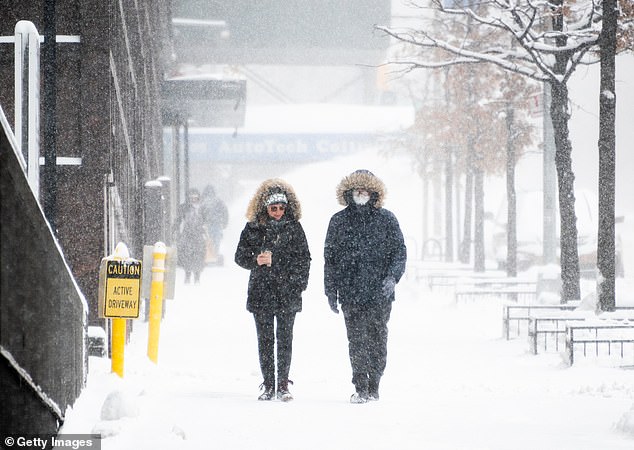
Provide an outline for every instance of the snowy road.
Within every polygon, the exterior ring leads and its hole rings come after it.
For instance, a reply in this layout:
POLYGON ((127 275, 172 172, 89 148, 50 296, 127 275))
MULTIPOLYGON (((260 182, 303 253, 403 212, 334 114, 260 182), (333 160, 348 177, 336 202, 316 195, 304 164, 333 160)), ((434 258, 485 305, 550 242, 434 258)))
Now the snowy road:
POLYGON ((433 449, 504 450, 513 449, 594 450, 634 448, 634 439, 615 430, 615 425, 632 406, 634 397, 634 373, 629 370, 582 365, 568 369, 557 354, 530 355, 524 338, 508 341, 501 339, 501 308, 499 304, 471 304, 455 306, 441 294, 432 294, 413 281, 405 280, 397 287, 397 299, 390 324, 389 359, 379 402, 356 406, 347 402, 352 391, 343 318, 331 313, 321 292, 318 267, 305 296, 304 309, 296 321, 292 372, 294 402, 257 402, 260 380, 254 325, 244 306, 247 273, 232 264, 224 268, 206 269, 200 286, 178 285, 177 299, 169 302, 161 331, 159 363, 155 366, 146 360, 147 326, 138 320, 126 351, 126 376, 122 381, 110 373, 109 360, 92 358, 88 387, 68 417, 63 433, 103 432, 103 449, 433 449), (99 415, 107 393, 115 391, 123 393, 116 406, 129 417, 103 421, 99 415))

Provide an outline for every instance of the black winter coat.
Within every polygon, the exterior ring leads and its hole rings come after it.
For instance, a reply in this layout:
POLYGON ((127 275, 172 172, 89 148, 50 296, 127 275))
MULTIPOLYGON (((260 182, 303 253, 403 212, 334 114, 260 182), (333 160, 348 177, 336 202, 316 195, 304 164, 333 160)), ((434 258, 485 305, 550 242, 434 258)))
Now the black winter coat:
POLYGON ((259 312, 271 312, 275 313, 298 312, 302 310, 302 301, 301 294, 307 287, 311 257, 303 228, 298 221, 282 219, 278 222, 270 220, 263 224, 255 222, 248 222, 242 232, 235 255, 235 262, 240 266, 251 271, 248 286, 247 310, 254 313, 259 312), (272 254, 272 263, 271 267, 257 265, 256 256, 264 250, 270 250, 272 254))
POLYGON ((382 302, 394 300, 394 293, 385 299, 382 293, 382 285, 387 276, 392 276, 397 283, 404 273, 407 255, 403 235, 397 220, 393 213, 383 208, 377 208, 371 205, 359 206, 352 204, 332 216, 328 229, 324 249, 324 276, 325 294, 330 297, 337 294, 341 304, 359 307, 370 306, 382 302))

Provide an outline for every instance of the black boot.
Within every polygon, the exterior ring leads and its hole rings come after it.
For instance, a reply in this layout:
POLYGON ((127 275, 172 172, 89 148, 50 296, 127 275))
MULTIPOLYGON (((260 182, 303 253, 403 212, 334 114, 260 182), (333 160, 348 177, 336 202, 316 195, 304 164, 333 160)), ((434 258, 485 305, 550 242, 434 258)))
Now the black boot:
POLYGON ((351 403, 356 404, 360 404, 367 403, 369 400, 368 393, 365 391, 357 391, 351 396, 350 401, 351 403))
POLYGON ((350 402, 355 404, 366 403, 368 402, 368 393, 369 389, 368 375, 363 373, 353 373, 353 377, 352 381, 356 391, 350 398, 350 402))
POLYGON ((288 386, 289 383, 292 384, 292 381, 288 380, 280 380, 278 383, 277 394, 277 398, 284 402, 288 402, 293 400, 293 396, 292 395, 289 391, 288 386))
POLYGON ((263 401, 268 401, 272 400, 275 396, 275 392, 274 383, 273 384, 269 383, 264 383, 260 385, 260 389, 265 391, 258 397, 258 400, 263 401))

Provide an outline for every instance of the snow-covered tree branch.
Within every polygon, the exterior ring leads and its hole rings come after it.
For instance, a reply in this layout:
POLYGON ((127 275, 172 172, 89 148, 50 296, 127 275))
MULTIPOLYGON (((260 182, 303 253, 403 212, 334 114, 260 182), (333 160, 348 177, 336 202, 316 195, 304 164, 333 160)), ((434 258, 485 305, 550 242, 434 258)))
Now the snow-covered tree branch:
POLYGON ((579 1, 572 7, 544 1, 531 2, 527 0, 509 1, 499 0, 487 3, 477 4, 460 9, 445 7, 441 0, 432 0, 431 5, 442 19, 449 20, 459 20, 468 25, 466 36, 434 36, 427 29, 395 28, 384 26, 376 27, 397 40, 422 50, 417 60, 397 61, 392 62, 427 68, 479 61, 494 64, 501 68, 541 81, 566 82, 578 64, 589 64, 598 62, 597 46, 601 27, 601 11, 594 1, 579 1), (444 53, 441 57, 435 56, 433 64, 429 62, 424 51, 430 49, 441 49, 444 53), (468 31, 478 27, 478 34, 488 36, 487 41, 471 40, 468 31), (559 30, 550 22, 564 15, 566 19, 559 30), (567 61, 563 71, 560 66, 562 58, 567 61))
POLYGON ((591 64, 599 61, 599 48, 603 22, 602 2, 591 0, 494 0, 486 2, 471 0, 430 0, 428 10, 419 4, 421 12, 435 11, 433 17, 428 14, 422 19, 431 26, 401 28, 382 26, 376 27, 403 45, 403 55, 389 62, 409 69, 435 69, 467 64, 491 64, 505 71, 517 74, 548 84, 552 94, 550 113, 555 133, 555 160, 557 169, 561 219, 561 254, 563 301, 578 299, 580 294, 574 188, 574 174, 572 168, 572 148, 569 138, 568 122, 569 118, 567 81, 580 64, 591 64), (431 25, 432 21, 458 23, 463 26, 446 27, 454 32, 438 33, 439 28, 431 25))

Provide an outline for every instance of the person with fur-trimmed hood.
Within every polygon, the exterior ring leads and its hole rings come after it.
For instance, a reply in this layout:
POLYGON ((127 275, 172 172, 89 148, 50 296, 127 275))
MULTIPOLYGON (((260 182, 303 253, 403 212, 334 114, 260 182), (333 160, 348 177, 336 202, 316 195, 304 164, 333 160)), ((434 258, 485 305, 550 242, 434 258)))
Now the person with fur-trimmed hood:
POLYGON ((261 184, 249 203, 246 214, 248 221, 241 234, 235 254, 235 263, 251 272, 248 285, 247 310, 254 315, 257 335, 260 365, 264 381, 261 387, 264 391, 257 399, 262 400, 272 400, 276 397, 283 401, 293 400, 288 388, 292 351, 293 330, 295 315, 302 310, 302 293, 307 287, 311 257, 305 233, 299 221, 301 217, 301 207, 293 188, 286 182, 280 179, 268 179, 261 184), (277 386, 276 390, 275 347, 277 342, 277 386))
POLYGON ((324 285, 329 304, 334 313, 339 313, 339 303, 343 312, 348 338, 353 383, 356 391, 349 400, 353 403, 362 403, 379 399, 379 383, 386 367, 388 330, 387 325, 395 297, 394 288, 404 273, 407 255, 403 235, 395 215, 383 207, 386 189, 382 181, 368 170, 358 170, 342 179, 336 190, 337 199, 344 209, 334 214, 330 221, 324 245, 324 285))

